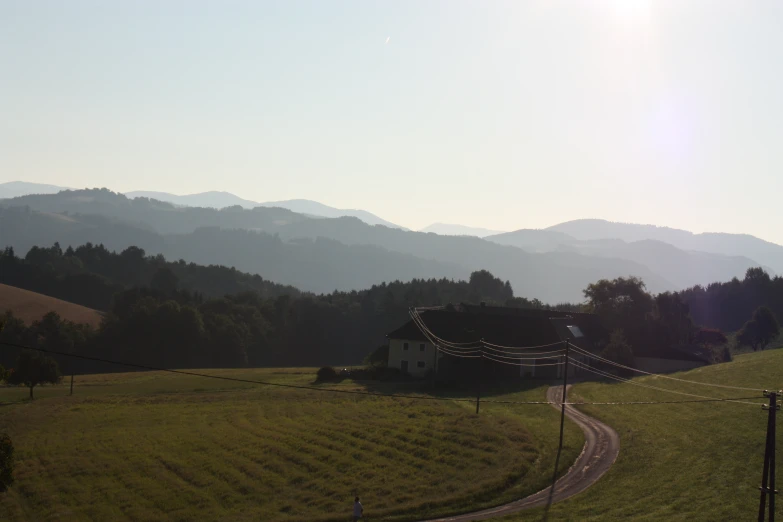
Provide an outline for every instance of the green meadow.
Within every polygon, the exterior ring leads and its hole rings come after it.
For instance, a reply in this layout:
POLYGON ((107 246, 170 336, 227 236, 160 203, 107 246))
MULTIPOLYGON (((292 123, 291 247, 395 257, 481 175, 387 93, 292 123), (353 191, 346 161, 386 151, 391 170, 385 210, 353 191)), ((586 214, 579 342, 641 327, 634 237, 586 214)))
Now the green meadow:
MULTIPOLYGON (((194 520, 347 520, 355 493, 361 496, 368 520, 411 520, 495 505, 541 490, 551 479, 557 445, 559 412, 546 405, 521 406, 484 403, 477 417, 474 403, 363 396, 247 384, 156 372, 76 376, 74 397, 68 396, 68 379, 61 385, 35 388, 35 401, 26 400, 27 389, 0 388, 1 429, 8 431, 16 446, 15 486, 0 497, 0 519, 15 521, 42 520, 111 520, 115 521, 194 520)), ((208 370, 211 374, 311 386, 314 369, 208 370)), ((561 467, 565 471, 581 449, 584 439, 576 426, 568 427, 561 467)), ((546 386, 496 396, 505 400, 544 400, 546 386)), ((421 394, 420 384, 388 384, 369 391, 421 394)), ((347 390, 368 390, 364 385, 348 381, 332 386, 347 390)))
MULTIPOLYGON (((657 405, 579 406, 582 410, 614 427, 621 437, 620 454, 614 466, 599 482, 580 495, 553 506, 550 512, 550 520, 624 520, 711 521, 756 520, 758 507, 768 412, 761 410, 760 404, 768 402, 758 393, 680 383, 658 377, 643 377, 635 381, 653 386, 713 397, 756 397, 747 401, 758 404, 708 403, 657 405)), ((756 387, 783 388, 783 349, 736 356, 733 362, 706 367, 673 375, 684 379, 750 388, 756 387)), ((575 386, 571 399, 593 402, 616 401, 685 400, 689 397, 655 391, 628 384, 583 383, 575 386)), ((543 514, 539 511, 508 517, 502 520, 527 520, 543 514)), ((777 455, 782 453, 783 437, 779 414, 777 434, 777 455)), ((777 500, 776 516, 783 516, 782 502, 777 500)))

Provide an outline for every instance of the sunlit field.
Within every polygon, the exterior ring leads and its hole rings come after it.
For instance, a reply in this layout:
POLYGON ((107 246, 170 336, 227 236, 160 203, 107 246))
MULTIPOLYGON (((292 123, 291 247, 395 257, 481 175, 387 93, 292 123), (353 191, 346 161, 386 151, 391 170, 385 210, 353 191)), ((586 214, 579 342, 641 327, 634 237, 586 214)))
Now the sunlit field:
MULTIPOLYGON (((549 406, 493 405, 485 402, 478 417, 473 403, 382 398, 253 385, 154 372, 76 377, 74 397, 68 396, 68 378, 62 385, 37 388, 35 401, 27 401, 25 388, 1 388, 2 428, 8 430, 17 448, 16 484, 0 498, 0 520, 346 520, 355 494, 361 496, 368 520, 407 520, 495 505, 543 489, 551 479, 559 425, 559 413, 549 406)), ((212 374, 304 385, 312 384, 314 370, 213 370, 212 374)), ((580 430, 569 424, 562 464, 563 471, 572 463, 584 443, 580 430)), ((500 396, 508 400, 543 400, 546 386, 500 396)), ((371 392, 417 392, 418 384, 388 384, 371 392)), ((338 385, 341 389, 365 390, 365 386, 349 382, 338 385)))
MULTIPOLYGON (((755 520, 757 515, 768 413, 759 406, 723 403, 694 403, 696 404, 629 406, 582 406, 583 411, 602 420, 617 430, 621 438, 620 454, 616 463, 599 482, 582 494, 552 507, 550 520, 681 520, 686 521, 755 520)), ((783 349, 740 355, 731 363, 710 366, 676 375, 686 379, 743 387, 766 386, 783 388, 783 349)), ((606 384, 590 383, 576 385, 571 399, 598 402, 608 401, 685 400, 689 397, 657 392, 626 384, 606 384)), ((748 402, 765 403, 760 394, 747 391, 712 388, 647 377, 639 382, 700 395, 720 397, 759 397, 748 402)), ((527 513, 503 520, 528 520, 533 514, 527 513)), ((779 426, 777 436, 778 460, 783 439, 779 426)), ((778 501, 776 513, 783 516, 783 509, 778 501)))

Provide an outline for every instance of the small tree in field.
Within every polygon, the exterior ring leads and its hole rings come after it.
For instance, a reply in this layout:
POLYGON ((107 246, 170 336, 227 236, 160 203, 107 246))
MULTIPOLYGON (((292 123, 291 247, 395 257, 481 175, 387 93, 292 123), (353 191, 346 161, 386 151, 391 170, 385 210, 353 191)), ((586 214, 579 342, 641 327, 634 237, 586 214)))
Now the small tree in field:
POLYGON ((16 366, 9 376, 9 384, 16 385, 22 384, 29 388, 30 392, 30 398, 33 399, 33 388, 40 384, 49 383, 54 384, 59 382, 61 377, 59 367, 55 360, 30 350, 25 350, 17 357, 16 366))
POLYGON ((4 433, 0 433, 0 492, 6 491, 13 483, 14 453, 14 448, 10 437, 4 433))
MULTIPOLYGON (((631 347, 627 341, 622 330, 616 329, 611 333, 609 343, 604 349, 601 354, 602 357, 609 360, 625 366, 633 367, 635 362, 633 352, 631 347)), ((628 373, 631 371, 617 368, 618 373, 628 373)))

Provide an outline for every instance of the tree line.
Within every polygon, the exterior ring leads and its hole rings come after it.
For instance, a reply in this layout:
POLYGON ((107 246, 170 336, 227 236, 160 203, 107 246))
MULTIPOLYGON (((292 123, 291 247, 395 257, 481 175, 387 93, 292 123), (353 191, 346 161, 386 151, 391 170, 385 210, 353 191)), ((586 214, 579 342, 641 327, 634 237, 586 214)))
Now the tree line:
MULTIPOLYGON (((512 286, 485 271, 474 272, 467 282, 439 278, 377 284, 366 290, 318 295, 308 294, 227 268, 166 261, 162 256, 145 256, 143 251, 133 246, 118 254, 90 244, 63 251, 57 244, 49 248, 32 248, 24 259, 16 257, 10 248, 0 254, 0 282, 24 288, 99 309, 106 313, 98 329, 65 321, 52 312, 29 326, 8 312, 5 316, 6 327, 0 338, 7 342, 160 367, 173 368, 358 364, 378 346, 387 342, 384 335, 408 320, 408 308, 461 302, 545 306, 514 296, 512 286)), ((122 370, 102 364, 58 358, 65 373, 122 370)), ((1 350, 0 364, 13 366, 15 355, 8 350, 1 350)))
POLYGON ((767 305, 777 302, 778 297, 773 295, 776 289, 783 294, 780 278, 771 279, 762 269, 748 269, 745 280, 710 285, 708 294, 702 289, 679 292, 666 292, 655 295, 648 293, 642 279, 633 277, 602 280, 589 285, 584 291, 586 300, 582 310, 597 314, 612 336, 608 355, 628 361, 632 351, 654 354, 657 348, 679 345, 699 345, 710 350, 717 362, 732 358, 727 346, 728 340, 724 332, 737 331, 737 344, 761 350, 779 335, 780 329, 775 312, 767 305), (726 288, 735 294, 731 303, 722 300, 726 288), (768 293, 760 292, 761 287, 768 293))
MULTIPOLYGON (((357 364, 385 342, 385 335, 408 320, 408 308, 462 302, 592 312, 600 317, 608 334, 598 342, 608 345, 612 332, 619 354, 628 359, 628 349, 654 351, 656 347, 683 344, 725 345, 722 324, 700 320, 699 302, 694 313, 692 291, 651 295, 638 277, 598 281, 585 288, 585 303, 550 306, 537 300, 516 296, 510 284, 483 270, 474 272, 468 280, 417 279, 378 284, 366 290, 313 295, 222 266, 202 266, 182 261, 170 262, 161 256, 149 256, 134 246, 116 254, 99 245, 88 244, 63 251, 57 243, 49 248, 33 247, 23 259, 15 256, 11 248, 0 253, 0 281, 105 311, 101 325, 95 329, 65 321, 53 313, 28 326, 8 312, 0 340, 152 366, 175 368, 357 364)), ((748 299, 745 308, 737 308, 734 313, 745 314, 729 323, 745 333, 737 337, 749 346, 762 347, 777 334, 774 311, 755 310, 766 301, 748 299)), ((123 370, 114 366, 59 358, 64 373, 123 370)), ((776 285, 778 281, 753 271, 738 285, 752 289, 776 285)), ((4 349, 0 353, 0 365, 14 366, 16 354, 4 349)), ((711 293, 723 286, 710 285, 711 293)))
POLYGON ((179 260, 174 262, 168 261, 161 255, 147 256, 143 249, 132 246, 119 253, 111 251, 102 245, 85 244, 74 249, 70 246, 64 251, 57 242, 51 248, 33 246, 23 258, 17 256, 12 247, 6 247, 0 254, 0 283, 30 290, 102 311, 108 310, 116 293, 131 287, 150 287, 168 291, 165 278, 155 277, 161 272, 173 274, 176 278, 178 286, 206 298, 253 291, 266 299, 283 295, 300 295, 299 290, 291 286, 278 284, 264 279, 260 276, 241 272, 233 268, 217 265, 204 266, 179 260))

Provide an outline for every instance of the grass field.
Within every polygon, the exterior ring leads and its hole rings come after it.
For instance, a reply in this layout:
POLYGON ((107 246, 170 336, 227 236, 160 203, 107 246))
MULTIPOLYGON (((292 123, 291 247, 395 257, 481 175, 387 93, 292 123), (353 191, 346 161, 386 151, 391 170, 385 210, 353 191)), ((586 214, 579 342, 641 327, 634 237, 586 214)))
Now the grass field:
POLYGON ((61 318, 78 323, 87 323, 94 327, 99 326, 102 316, 98 311, 75 304, 41 294, 6 285, 0 283, 0 315, 7 310, 11 310, 15 316, 19 318, 29 325, 34 321, 40 319, 47 313, 51 311, 57 312, 61 318))
MULTIPOLYGON (((621 436, 620 456, 612 469, 595 485, 584 493, 552 507, 551 520, 667 520, 712 521, 755 520, 758 506, 767 418, 767 413, 759 406, 724 403, 629 406, 583 406, 579 408, 614 427, 621 436)), ((677 375, 687 379, 746 387, 783 388, 783 349, 738 356, 733 362, 699 369, 677 375)), ((681 400, 687 397, 656 392, 627 384, 586 383, 575 386, 573 397, 587 401, 681 400)), ((721 397, 740 397, 761 396, 752 392, 711 388, 668 381, 660 378, 642 378, 640 382, 701 395, 721 397)), ((523 516, 512 516, 503 520, 527 520, 537 515, 528 513, 523 516)), ((778 456, 783 445, 780 422, 777 431, 778 456)), ((783 516, 783 508, 779 500, 776 511, 778 517, 783 516)), ((761 403, 767 401, 759 398, 749 402, 761 403)))
MULTIPOLYGON (((25 389, 0 388, 0 429, 8 430, 17 447, 16 485, 0 498, 0 520, 34 520, 347 520, 354 494, 361 495, 369 520, 408 520, 493 505, 538 491, 550 481, 558 437, 558 413, 549 406, 482 405, 482 415, 475 416, 473 403, 381 398, 259 386, 153 372, 76 377, 75 396, 67 397, 67 385, 39 388, 35 401, 25 401, 25 389)), ((311 384, 314 370, 215 370, 211 373, 284 383, 311 384)), ((584 443, 580 430, 569 425, 561 468, 568 469, 584 443)), ((546 386, 501 396, 510 400, 543 400, 546 386)), ((412 391, 416 384, 397 384, 373 391, 412 391)), ((364 389, 361 385, 349 382, 339 385, 343 389, 364 389)))

